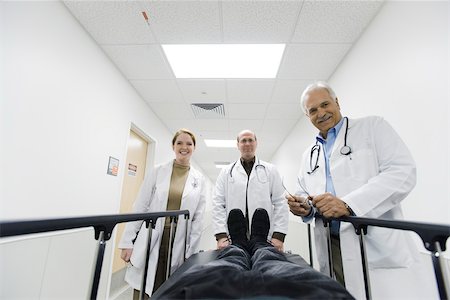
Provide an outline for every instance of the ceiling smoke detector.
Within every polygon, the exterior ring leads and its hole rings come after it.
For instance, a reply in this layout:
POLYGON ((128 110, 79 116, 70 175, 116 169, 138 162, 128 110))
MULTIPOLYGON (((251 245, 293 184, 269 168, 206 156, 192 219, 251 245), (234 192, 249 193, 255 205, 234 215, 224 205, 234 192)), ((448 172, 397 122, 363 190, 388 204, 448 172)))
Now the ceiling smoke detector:
POLYGON ((200 119, 220 119, 225 117, 225 113, 224 104, 220 103, 192 103, 191 105, 195 118, 200 119))

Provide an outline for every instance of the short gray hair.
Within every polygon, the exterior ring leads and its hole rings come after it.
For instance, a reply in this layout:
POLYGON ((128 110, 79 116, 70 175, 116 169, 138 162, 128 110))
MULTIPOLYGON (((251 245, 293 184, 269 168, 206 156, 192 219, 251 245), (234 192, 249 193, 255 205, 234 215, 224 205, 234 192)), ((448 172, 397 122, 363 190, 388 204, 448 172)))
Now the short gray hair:
POLYGON ((305 104, 306 99, 309 93, 316 90, 322 90, 322 89, 327 91, 331 98, 337 101, 337 99, 336 95, 334 91, 329 84, 323 81, 317 81, 307 86, 303 92, 301 96, 301 107, 303 111, 307 116, 308 114, 305 104))

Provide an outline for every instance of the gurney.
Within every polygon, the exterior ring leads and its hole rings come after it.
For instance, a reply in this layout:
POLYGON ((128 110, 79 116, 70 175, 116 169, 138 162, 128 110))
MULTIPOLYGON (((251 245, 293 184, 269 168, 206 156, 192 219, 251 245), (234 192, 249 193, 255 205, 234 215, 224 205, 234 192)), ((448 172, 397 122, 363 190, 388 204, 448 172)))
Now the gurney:
MULTIPOLYGON (((146 222, 148 229, 148 244, 151 240, 151 235, 154 225, 159 217, 171 217, 173 223, 178 221, 178 216, 182 215, 185 219, 189 218, 189 211, 168 211, 162 212, 139 214, 106 215, 52 219, 16 221, 0 221, 0 238, 36 233, 49 232, 79 228, 93 227, 95 231, 95 237, 97 241, 97 250, 94 260, 94 266, 91 276, 91 285, 88 293, 90 299, 96 299, 98 290, 106 244, 110 239, 114 227, 119 223, 141 220, 146 222)), ((366 298, 370 300, 370 279, 368 274, 364 243, 364 237, 368 226, 375 226, 412 231, 418 234, 424 243, 425 248, 429 251, 435 274, 440 299, 450 299, 450 279, 445 270, 443 253, 446 249, 446 243, 450 234, 450 226, 426 223, 372 219, 353 217, 338 218, 339 221, 352 223, 355 229, 355 233, 360 236, 362 264, 365 271, 364 280, 366 284, 366 298)), ((191 266, 206 263, 214 259, 218 252, 213 251, 196 254, 189 259, 170 277, 161 293, 169 288, 171 283, 184 274, 191 266)), ((301 259, 295 263, 306 264, 304 260, 297 256, 296 260, 301 259)), ((158 297, 158 291, 154 296, 158 297)))

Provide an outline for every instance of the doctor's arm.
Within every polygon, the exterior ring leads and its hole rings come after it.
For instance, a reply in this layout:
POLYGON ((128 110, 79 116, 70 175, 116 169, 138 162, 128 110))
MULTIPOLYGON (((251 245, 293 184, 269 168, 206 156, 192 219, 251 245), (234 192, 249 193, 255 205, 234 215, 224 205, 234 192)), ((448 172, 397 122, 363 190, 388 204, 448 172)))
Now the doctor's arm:
POLYGON ((225 187, 228 173, 225 171, 229 168, 224 168, 219 175, 216 182, 213 199, 212 218, 213 219, 214 233, 216 237, 217 243, 217 248, 221 249, 229 245, 227 234, 227 227, 226 223, 227 215, 226 201, 225 197, 226 191, 225 187))
POLYGON ((416 184, 416 168, 415 163, 407 147, 400 137, 390 125, 383 118, 376 118, 372 120, 373 132, 373 141, 379 174, 371 178, 363 185, 359 188, 342 197, 342 200, 350 206, 356 215, 363 216, 367 214, 374 218, 379 217, 399 204, 410 192, 416 184))
POLYGON ((273 229, 272 242, 276 248, 282 251, 283 249, 284 238, 287 233, 288 229, 289 215, 289 209, 286 203, 284 195, 285 190, 283 186, 281 177, 278 171, 274 165, 271 174, 272 178, 271 183, 272 184, 271 191, 272 194, 271 197, 272 204, 274 208, 273 217, 273 229))

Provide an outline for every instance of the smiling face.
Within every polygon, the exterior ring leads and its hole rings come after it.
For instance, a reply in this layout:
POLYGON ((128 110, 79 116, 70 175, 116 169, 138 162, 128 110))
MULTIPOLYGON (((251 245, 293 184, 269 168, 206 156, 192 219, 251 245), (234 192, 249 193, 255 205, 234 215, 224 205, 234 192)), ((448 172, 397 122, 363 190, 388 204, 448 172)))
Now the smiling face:
POLYGON ((339 105, 338 100, 331 97, 326 89, 315 89, 308 93, 307 97, 305 101, 305 106, 307 114, 311 121, 314 126, 319 129, 321 135, 326 139, 328 130, 332 128, 340 121, 342 117, 339 105))
POLYGON ((185 133, 180 133, 176 138, 173 144, 173 150, 175 154, 176 158, 176 162, 179 164, 185 165, 189 165, 190 161, 190 159, 195 149, 194 142, 192 138, 189 134, 185 133))

